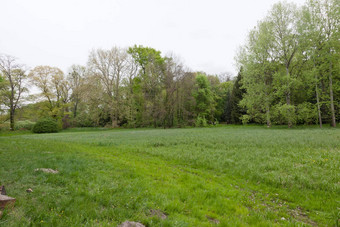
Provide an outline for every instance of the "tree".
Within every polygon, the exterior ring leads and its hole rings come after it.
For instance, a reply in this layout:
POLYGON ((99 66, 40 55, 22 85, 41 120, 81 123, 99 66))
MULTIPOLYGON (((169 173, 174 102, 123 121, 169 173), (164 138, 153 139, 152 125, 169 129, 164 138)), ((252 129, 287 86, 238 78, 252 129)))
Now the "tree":
POLYGON ((310 72, 310 77, 314 78, 315 90, 319 122, 321 128, 322 126, 322 115, 326 115, 328 113, 322 113, 322 99, 326 100, 326 83, 328 79, 329 95, 328 95, 331 117, 331 124, 334 128, 336 124, 333 85, 333 76, 339 74, 339 68, 336 66, 339 61, 340 46, 339 42, 340 10, 339 2, 325 0, 321 1, 315 0, 309 0, 303 8, 299 25, 299 32, 301 37, 300 42, 303 47, 303 52, 305 56, 307 64, 305 71, 310 72))
POLYGON ((139 65, 130 54, 128 54, 127 61, 127 76, 123 79, 122 83, 123 89, 122 87, 123 96, 125 97, 124 102, 125 109, 124 111, 124 115, 126 119, 126 125, 132 127, 136 127, 137 123, 137 105, 138 107, 137 100, 141 97, 140 93, 140 89, 138 89, 139 85, 137 77, 140 69, 139 65), (137 93, 134 91, 138 91, 137 93))
POLYGON ((77 114, 78 107, 81 99, 81 95, 83 91, 83 85, 86 72, 86 67, 78 65, 72 65, 70 69, 70 71, 67 77, 67 81, 69 82, 70 88, 72 92, 70 98, 73 104, 73 117, 76 118, 77 114))
POLYGON ((220 101, 218 104, 217 108, 220 108, 222 111, 222 115, 219 121, 223 121, 229 124, 231 124, 232 123, 231 116, 232 109, 231 96, 234 84, 234 81, 232 80, 228 80, 230 81, 222 82, 219 86, 220 90, 219 95, 219 97, 221 97, 220 101))
POLYGON ((4 102, 4 98, 3 93, 5 92, 6 86, 5 80, 3 76, 0 73, 0 113, 1 115, 4 111, 4 107, 3 106, 4 102))
POLYGON ((185 72, 184 67, 179 58, 173 54, 171 54, 165 58, 165 64, 166 70, 165 68, 164 89, 164 105, 165 111, 163 123, 163 127, 167 126, 168 127, 173 127, 178 121, 178 117, 176 113, 179 107, 175 104, 179 101, 178 91, 180 84, 180 79, 184 77, 185 72))
POLYGON ((97 76, 100 80, 105 90, 106 98, 106 102, 110 109, 110 113, 112 125, 112 127, 117 127, 122 119, 122 103, 120 91, 123 78, 127 76, 128 69, 127 64, 127 54, 126 50, 118 47, 114 47, 110 50, 104 50, 100 49, 91 52, 89 57, 88 64, 91 73, 97 76))
POLYGON ((196 113, 197 117, 199 117, 205 119, 209 121, 213 121, 215 120, 213 114, 215 110, 215 101, 214 101, 210 83, 208 80, 207 76, 201 73, 198 73, 196 77, 196 88, 193 93, 193 95, 196 101, 196 113))
POLYGON ((138 46, 136 45, 133 46, 128 48, 128 52, 139 65, 141 67, 142 73, 142 74, 146 74, 147 66, 151 63, 155 64, 156 65, 161 66, 164 64, 165 60, 162 56, 161 58, 161 52, 154 49, 150 47, 145 47, 141 45, 138 46))
POLYGON ((0 70, 6 81, 7 85, 5 90, 6 90, 3 94, 5 105, 9 108, 10 122, 10 130, 14 131, 15 122, 15 118, 14 120, 16 109, 17 109, 22 98, 23 93, 27 91, 27 89, 24 84, 27 77, 23 66, 17 63, 15 58, 11 56, 5 55, 0 55, 0 70))
MULTIPOLYGON (((136 81, 141 90, 138 90, 143 93, 143 98, 137 104, 137 111, 143 126, 153 124, 154 128, 159 125, 164 124, 164 119, 165 111, 162 93, 163 88, 164 84, 163 84, 165 77, 165 58, 161 57, 161 52, 149 47, 138 46, 129 47, 128 52, 133 58, 140 68, 139 77, 136 81)), ((138 98, 141 99, 141 96, 138 98)))
MULTIPOLYGON (((238 61, 242 68, 240 72, 242 87, 247 92, 241 97, 243 97, 239 105, 247 109, 247 114, 244 118, 250 118, 259 123, 266 122, 267 126, 271 127, 271 114, 272 102, 274 98, 274 84, 273 86, 274 75, 277 70, 277 63, 275 62, 275 58, 273 50, 274 37, 272 35, 273 24, 266 20, 258 23, 258 26, 251 31, 249 35, 248 42, 243 49, 239 52, 238 61)), ((240 97, 241 93, 237 96, 240 97)))
POLYGON ((288 105, 288 110, 287 114, 288 122, 288 126, 291 127, 292 125, 291 119, 294 114, 291 107, 292 86, 294 83, 294 58, 296 54, 298 46, 298 38, 296 28, 297 16, 297 12, 295 4, 284 2, 279 2, 273 6, 272 10, 269 12, 268 21, 273 27, 271 30, 272 34, 274 37, 273 48, 273 52, 271 52, 275 54, 275 60, 284 66, 285 70, 285 77, 280 76, 283 83, 280 87, 285 94, 286 101, 286 105, 288 105))
POLYGON ((323 25, 323 30, 325 34, 326 42, 327 58, 328 67, 329 83, 330 110, 331 112, 331 126, 336 128, 336 122, 334 101, 333 82, 334 73, 339 71, 338 67, 340 59, 340 42, 339 44, 340 36, 340 5, 339 1, 333 0, 326 0, 321 3, 321 18, 323 25))
POLYGON ((32 84, 36 86, 36 87, 42 92, 38 95, 46 100, 46 105, 47 111, 42 115, 46 116, 50 116, 58 120, 61 127, 63 116, 67 114, 67 110, 69 99, 69 93, 70 87, 64 76, 64 74, 59 68, 47 66, 37 66, 29 73, 29 77, 32 84))
POLYGON ((195 111, 196 103, 195 98, 193 94, 197 88, 196 87, 196 73, 190 72, 184 72, 184 74, 177 79, 178 88, 176 91, 176 98, 177 102, 176 107, 176 118, 179 126, 185 125, 189 125, 193 126, 194 124, 195 119, 196 115, 196 109, 195 111))
POLYGON ((234 82, 232 91, 230 95, 230 119, 231 123, 236 124, 242 123, 241 122, 241 118, 244 113, 245 115, 245 113, 242 107, 239 105, 241 101, 246 90, 242 87, 242 69, 241 69, 236 78, 235 82, 234 82))

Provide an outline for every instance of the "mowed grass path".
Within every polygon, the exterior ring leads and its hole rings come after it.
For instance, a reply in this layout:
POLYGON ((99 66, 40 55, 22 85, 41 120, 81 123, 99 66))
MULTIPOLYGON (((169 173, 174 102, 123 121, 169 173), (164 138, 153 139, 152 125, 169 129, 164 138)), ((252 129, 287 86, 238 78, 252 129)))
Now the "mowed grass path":
POLYGON ((263 127, 241 127, 228 127, 180 129, 141 129, 82 132, 68 132, 40 135, 22 135, 7 137, 0 137, 0 183, 5 185, 9 195, 17 199, 14 210, 5 212, 4 216, 0 221, 0 226, 40 225, 45 226, 115 226, 127 220, 141 222, 148 226, 210 226, 214 225, 231 226, 315 225, 334 226, 339 225, 340 211, 340 130, 308 128, 292 129, 267 129, 263 127), (37 168, 50 168, 59 170, 59 175, 33 171, 37 168), (156 210, 167 215, 166 219, 157 216, 150 210, 156 210), (33 193, 26 193, 27 188, 33 188, 33 193))

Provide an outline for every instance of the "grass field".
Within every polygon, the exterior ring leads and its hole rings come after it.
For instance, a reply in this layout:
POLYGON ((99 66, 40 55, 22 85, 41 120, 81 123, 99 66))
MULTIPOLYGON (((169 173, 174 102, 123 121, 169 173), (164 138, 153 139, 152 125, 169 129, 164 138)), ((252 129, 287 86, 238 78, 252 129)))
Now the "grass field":
POLYGON ((218 224, 222 226, 240 226, 255 225, 260 226, 289 225, 302 226, 306 225, 331 226, 339 226, 340 212, 340 129, 301 128, 293 129, 268 129, 260 126, 244 127, 229 126, 229 127, 179 129, 141 129, 78 131, 36 135, 31 134, 0 136, 0 185, 4 184, 9 196, 15 197, 17 201, 14 209, 5 211, 0 226, 24 226, 28 225, 57 226, 114 226, 127 220, 141 222, 147 226, 210 226, 218 224), (58 174, 35 172, 35 168, 50 168, 59 170, 58 174), (32 194, 25 191, 29 188, 33 188, 32 194), (164 220, 160 214, 167 215, 164 220))

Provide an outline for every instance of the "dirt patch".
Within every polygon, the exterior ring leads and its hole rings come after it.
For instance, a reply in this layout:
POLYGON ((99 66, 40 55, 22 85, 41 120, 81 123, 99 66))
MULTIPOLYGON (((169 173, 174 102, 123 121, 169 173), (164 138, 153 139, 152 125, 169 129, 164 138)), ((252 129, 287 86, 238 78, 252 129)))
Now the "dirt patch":
POLYGON ((34 170, 37 171, 41 171, 47 173, 57 174, 60 172, 58 170, 54 170, 49 168, 38 168, 34 170))
POLYGON ((125 221, 125 222, 118 226, 121 227, 145 227, 145 225, 141 224, 143 223, 129 221, 125 221))
POLYGON ((164 220, 165 219, 167 218, 167 215, 161 211, 160 210, 156 210, 152 209, 151 211, 150 209, 150 216, 156 216, 164 220))
POLYGON ((220 221, 214 218, 207 215, 206 214, 206 218, 212 223, 215 224, 219 224, 220 222, 220 221))
POLYGON ((299 207, 295 208, 297 209, 292 209, 289 211, 290 215, 294 217, 296 219, 300 221, 310 225, 313 226, 317 226, 318 224, 310 219, 309 218, 307 214, 303 212, 303 210, 299 207))
MULTIPOLYGON (((262 206, 263 206, 277 213, 282 209, 286 211, 289 215, 290 217, 295 219, 295 220, 311 226, 317 226, 318 224, 309 218, 308 213, 308 212, 299 207, 293 209, 288 206, 288 202, 284 200, 279 198, 279 194, 274 194, 272 198, 267 198, 270 196, 267 194, 261 196, 261 193, 258 197, 257 192, 253 191, 252 192, 248 197, 250 202, 251 200, 253 204, 259 203, 260 202, 262 206), (262 198, 265 197, 265 199, 262 198)), ((246 207, 250 210, 254 210, 252 206, 248 206, 246 207)), ((288 219, 284 217, 283 217, 280 219, 283 221, 288 219)))

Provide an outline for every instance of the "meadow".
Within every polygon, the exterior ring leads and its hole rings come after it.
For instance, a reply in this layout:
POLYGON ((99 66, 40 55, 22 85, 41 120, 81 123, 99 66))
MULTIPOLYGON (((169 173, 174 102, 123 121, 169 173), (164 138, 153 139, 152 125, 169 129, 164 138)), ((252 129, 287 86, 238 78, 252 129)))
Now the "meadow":
POLYGON ((0 137, 0 185, 5 185, 8 195, 17 198, 14 210, 5 210, 0 226, 115 226, 127 220, 140 222, 147 226, 271 226, 275 225, 302 226, 338 226, 340 217, 340 130, 328 128, 323 129, 304 127, 289 129, 279 127, 270 129, 260 126, 225 126, 208 128, 162 129, 74 130, 50 134, 12 134, 0 137), (53 174, 34 170, 38 168, 51 168, 60 172, 53 174), (29 188, 33 189, 30 194, 25 191, 29 188))

